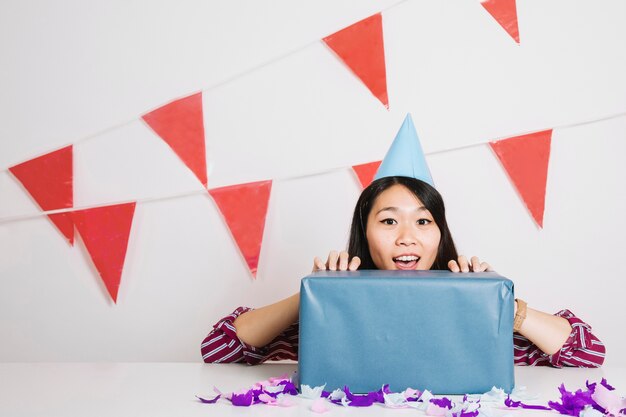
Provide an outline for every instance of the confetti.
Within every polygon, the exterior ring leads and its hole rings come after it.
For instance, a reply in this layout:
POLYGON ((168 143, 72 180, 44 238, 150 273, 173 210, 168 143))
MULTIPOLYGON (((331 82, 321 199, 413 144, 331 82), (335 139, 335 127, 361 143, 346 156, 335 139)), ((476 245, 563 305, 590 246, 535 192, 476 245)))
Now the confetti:
POLYGON ((221 395, 218 395, 212 399, 205 399, 198 396, 196 396, 202 403, 211 404, 213 404, 217 402, 221 397, 221 395))
POLYGON ((215 387, 214 390, 218 395, 211 399, 195 396, 202 404, 215 404, 222 398, 229 400, 233 406, 250 406, 256 404, 263 404, 273 406, 289 407, 294 405, 287 396, 299 396, 304 399, 314 400, 310 408, 313 412, 322 414, 329 411, 327 404, 332 403, 346 407, 369 407, 377 403, 393 409, 401 409, 412 408, 424 411, 426 415, 436 417, 468 417, 491 416, 490 408, 538 410, 553 410, 565 415, 576 417, 626 417, 626 399, 619 397, 614 388, 604 379, 597 383, 586 382, 586 387, 572 392, 568 391, 562 383, 558 388, 562 398, 558 401, 549 401, 547 405, 531 404, 527 402, 536 400, 537 396, 530 395, 524 387, 516 387, 509 396, 500 388, 494 387, 488 392, 478 395, 464 395, 461 402, 456 403, 445 397, 436 398, 429 390, 420 391, 409 387, 401 392, 392 392, 387 383, 377 391, 361 394, 353 393, 348 386, 330 392, 324 390, 326 385, 314 387, 302 385, 300 394, 295 383, 285 375, 255 383, 251 389, 224 394, 215 387))
POLYGON ((302 394, 300 395, 304 398, 312 399, 316 399, 322 397, 322 394, 326 385, 320 386, 312 388, 309 386, 305 384, 304 383, 301 387, 302 394))

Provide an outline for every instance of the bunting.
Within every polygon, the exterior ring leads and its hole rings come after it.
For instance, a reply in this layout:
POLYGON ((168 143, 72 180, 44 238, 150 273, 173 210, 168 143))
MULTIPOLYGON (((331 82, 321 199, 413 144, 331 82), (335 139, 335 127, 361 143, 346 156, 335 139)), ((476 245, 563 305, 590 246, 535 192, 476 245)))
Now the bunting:
POLYGON ((99 273, 104 284, 112 299, 116 303, 119 289, 136 203, 128 203, 75 211, 72 215, 77 229, 93 262, 99 273))
POLYGON ((351 166, 358 179, 363 189, 367 187, 372 182, 377 171, 382 161, 377 161, 373 162, 351 166))
POLYGON ((172 149, 195 175, 205 188, 207 187, 207 175, 205 141, 202 98, 202 91, 190 96, 176 100, 146 114, 142 118, 172 149))
POLYGON ((386 78, 385 55, 383 38, 382 15, 378 13, 324 38, 324 43, 340 58, 380 101, 388 110, 389 106, 386 78))
MULTIPOLYGON (((74 244, 74 226, 80 234, 87 250, 112 300, 116 303, 136 206, 135 202, 73 211, 73 146, 71 145, 8 168, 43 211, 67 210, 61 213, 46 214, 70 243, 74 244)), ((552 129, 496 141, 489 144, 538 226, 542 229, 552 129)), ((176 154, 206 188, 208 184, 202 91, 189 96, 175 100, 143 115, 142 119, 176 154)), ((272 183, 268 180, 225 187, 208 190, 220 212, 252 275, 256 277, 272 183)), ((381 13, 378 13, 321 39, 388 110, 389 106, 386 77, 385 51, 381 13)), ((520 41, 515 0, 481 0, 481 4, 519 45, 520 41)), ((351 166, 363 188, 371 184, 382 161, 351 166)), ((409 135, 415 130, 409 117, 404 126, 410 127, 409 135)))
POLYGON ((523 135, 488 143, 495 153, 537 224, 543 229, 543 221, 546 186, 550 152, 552 129, 523 135))
POLYGON ((225 221, 247 264, 252 276, 256 278, 258 264, 272 182, 268 180, 213 189, 209 190, 225 221))
POLYGON ((518 27, 518 23, 516 7, 516 0, 481 0, 481 4, 518 44, 520 43, 520 39, 518 27))
MULTIPOLYGON (((62 209, 73 207, 73 146, 71 145, 19 164, 8 169, 23 186, 43 211, 62 209)), ((47 215, 72 246, 74 242, 74 228, 71 216, 67 213, 58 213, 47 215)))

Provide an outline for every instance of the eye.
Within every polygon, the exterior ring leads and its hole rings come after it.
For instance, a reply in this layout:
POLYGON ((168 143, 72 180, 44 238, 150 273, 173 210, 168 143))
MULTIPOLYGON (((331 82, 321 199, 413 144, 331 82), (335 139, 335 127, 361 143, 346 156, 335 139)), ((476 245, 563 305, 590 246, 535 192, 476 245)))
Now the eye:
POLYGON ((431 223, 432 221, 428 219, 422 218, 424 219, 419 219, 417 222, 418 225, 427 225, 431 223))
POLYGON ((384 219, 380 222, 386 225, 392 225, 396 224, 396 220, 391 218, 386 218, 388 219, 384 219))

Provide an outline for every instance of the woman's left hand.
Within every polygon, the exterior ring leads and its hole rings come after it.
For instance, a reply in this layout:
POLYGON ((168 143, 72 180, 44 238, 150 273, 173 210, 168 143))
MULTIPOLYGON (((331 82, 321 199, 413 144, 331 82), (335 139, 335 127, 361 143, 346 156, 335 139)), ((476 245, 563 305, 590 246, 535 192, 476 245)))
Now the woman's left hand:
POLYGON ((453 272, 476 272, 493 271, 490 265, 486 262, 480 262, 479 258, 475 256, 470 259, 469 263, 466 256, 460 255, 458 260, 450 260, 448 263, 448 268, 453 272))

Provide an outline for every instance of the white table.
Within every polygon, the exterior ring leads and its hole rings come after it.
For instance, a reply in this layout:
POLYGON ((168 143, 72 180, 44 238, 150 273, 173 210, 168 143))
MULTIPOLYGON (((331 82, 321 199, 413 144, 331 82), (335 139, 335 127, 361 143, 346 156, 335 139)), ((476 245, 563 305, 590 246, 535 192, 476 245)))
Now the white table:
MULTIPOLYGON (((194 395, 213 397, 213 385, 225 392, 248 388, 255 382, 286 373, 290 374, 298 368, 294 363, 268 364, 253 367, 235 364, 169 363, 0 363, 0 417, 39 416, 43 417, 140 416, 158 417, 163 416, 317 416, 309 409, 312 401, 298 397, 290 398, 297 406, 286 408, 259 405, 248 407, 232 407, 228 401, 221 400, 215 405, 200 403, 194 395)), ((621 395, 626 395, 626 368, 576 369, 556 369, 540 367, 515 367, 516 383, 541 396, 541 402, 558 399, 557 387, 563 381, 570 390, 584 387, 585 380, 598 381, 605 376, 621 395)), ((330 412, 322 415, 389 416, 424 415, 422 411, 389 409, 377 404, 368 408, 346 408, 329 404, 330 412)), ((530 416, 558 416, 550 412, 513 410, 501 413, 515 417, 530 416)))

